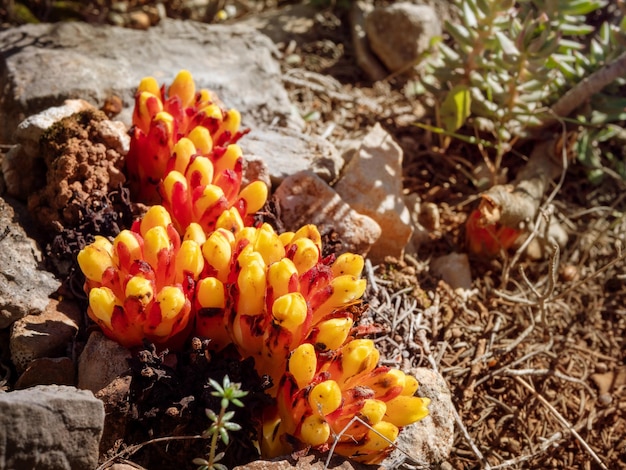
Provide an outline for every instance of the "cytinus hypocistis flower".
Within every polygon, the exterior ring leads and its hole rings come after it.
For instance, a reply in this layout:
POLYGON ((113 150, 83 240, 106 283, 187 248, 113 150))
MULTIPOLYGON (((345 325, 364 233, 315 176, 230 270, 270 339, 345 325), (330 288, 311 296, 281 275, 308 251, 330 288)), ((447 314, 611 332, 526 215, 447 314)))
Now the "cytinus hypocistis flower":
POLYGON ((428 399, 416 397, 417 381, 399 370, 378 366, 379 353, 372 341, 353 337, 366 284, 360 277, 364 264, 363 257, 352 253, 322 257, 322 239, 316 226, 306 225, 294 232, 277 233, 269 224, 255 224, 253 216, 265 203, 269 192, 263 182, 255 181, 241 189, 243 156, 235 141, 240 137, 238 112, 224 110, 212 101, 208 90, 197 92, 191 75, 183 70, 167 90, 151 78, 142 80, 136 96, 133 136, 127 166, 136 195, 148 201, 159 200, 131 229, 122 231, 112 242, 101 236, 79 253, 78 262, 86 278, 85 289, 89 297, 88 314, 108 336, 126 347, 139 346, 146 339, 163 347, 180 348, 192 333, 210 340, 209 347, 218 352, 232 343, 242 358, 254 357, 257 373, 271 377, 273 385, 268 391, 276 403, 265 411, 259 439, 263 456, 275 456, 292 450, 295 442, 325 450, 337 436, 336 453, 367 463, 379 463, 388 453, 401 428, 428 415, 428 399))
MULTIPOLYGON (((189 137, 196 147, 194 153, 211 158, 215 164, 243 134, 239 129, 241 118, 239 112, 233 109, 227 110, 223 109, 215 96, 205 89, 197 91, 191 74, 184 69, 176 77, 169 87, 160 87, 154 78, 148 77, 142 80, 135 95, 135 106, 132 119, 131 140, 129 152, 126 158, 126 168, 132 195, 139 201, 152 204, 160 203, 157 187, 166 173, 169 160, 177 153, 172 151, 181 138, 189 137)), ((220 173, 221 165, 217 164, 216 175, 220 173)), ((235 148, 231 153, 238 153, 235 148)))

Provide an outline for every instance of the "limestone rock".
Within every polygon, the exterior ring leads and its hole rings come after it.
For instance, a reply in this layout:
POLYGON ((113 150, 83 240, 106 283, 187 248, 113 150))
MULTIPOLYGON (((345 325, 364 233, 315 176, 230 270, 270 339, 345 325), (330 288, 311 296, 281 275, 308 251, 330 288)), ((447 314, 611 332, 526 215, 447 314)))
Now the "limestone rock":
POLYGON ((7 327, 20 318, 30 314, 37 314, 42 312, 48 304, 50 294, 58 288, 60 284, 52 274, 38 269, 38 265, 41 260, 41 253, 32 239, 27 236, 23 228, 14 221, 16 214, 12 207, 4 199, 0 199, 0 253, 0 329, 7 327))
POLYGON ((315 224, 322 235, 334 230, 338 234, 342 244, 341 252, 348 251, 365 255, 380 236, 380 228, 374 220, 355 211, 329 186, 322 179, 310 172, 304 171, 285 178, 275 192, 274 196, 279 206, 281 219, 287 230, 295 230, 306 224, 315 224))
POLYGON ((409 2, 401 2, 375 8, 365 19, 365 29, 371 49, 386 66, 392 72, 404 71, 419 60, 424 53, 429 49, 432 38, 442 34, 441 23, 435 10, 429 5, 416 5, 409 2))
POLYGON ((410 214, 404 202, 402 191, 402 150, 389 134, 377 123, 374 128, 365 136, 359 149, 343 170, 343 176, 334 187, 339 196, 356 211, 369 217, 378 223, 382 232, 380 237, 370 251, 369 256, 374 263, 383 261, 385 256, 401 257, 406 245, 411 238, 412 231, 410 214))
POLYGON ((39 314, 30 314, 16 321, 11 327, 10 346, 12 360, 18 371, 24 371, 30 362, 35 359, 45 357, 59 357, 64 355, 77 331, 82 317, 82 313, 76 304, 70 301, 59 301, 51 299, 44 311, 39 314))
POLYGON ((39 385, 75 385, 75 365, 73 360, 68 357, 50 358, 45 357, 36 359, 30 362, 27 368, 18 379, 15 385, 15 389, 23 389, 39 385))
POLYGON ((105 387, 121 374, 128 370, 128 364, 126 360, 132 356, 126 348, 109 339, 99 331, 95 331, 91 333, 84 349, 79 358, 78 369, 78 387, 82 389, 90 390, 95 393, 105 387))
POLYGON ((100 107, 112 95, 118 95, 125 105, 119 119, 130 125, 134 92, 142 77, 153 76, 161 83, 170 83, 180 69, 187 69, 193 74, 197 87, 213 90, 227 106, 236 108, 242 113, 244 126, 256 127, 277 121, 281 124, 299 129, 303 126, 302 120, 294 114, 281 80, 280 66, 274 57, 278 52, 270 39, 251 28, 241 25, 211 25, 187 21, 163 20, 158 25, 143 31, 113 27, 101 27, 79 22, 25 25, 0 32, 0 68, 7 79, 0 100, 1 142, 9 142, 18 124, 26 117, 62 103, 67 98, 80 97, 100 107))
MULTIPOLYGON (((430 398, 429 415, 423 419, 402 429, 397 441, 398 448, 404 450, 411 458, 408 463, 417 463, 419 467, 430 468, 436 468, 436 465, 448 459, 452 448, 454 436, 454 407, 451 397, 451 393, 444 378, 438 373, 430 369, 424 368, 415 368, 409 371, 419 382, 418 396, 430 398)), ((400 468, 402 463, 408 460, 405 454, 397 449, 383 462, 383 467, 390 470, 400 468)))
POLYGON ((311 451, 306 455, 296 458, 293 456, 277 458, 271 461, 261 460, 254 461, 242 466, 233 467, 233 470, 321 470, 327 469, 334 470, 363 470, 375 468, 371 466, 348 460, 339 456, 334 456, 327 467, 324 465, 328 454, 311 451))
POLYGON ((306 135, 289 129, 269 128, 267 129, 254 129, 239 142, 245 156, 249 155, 262 158, 268 166, 273 185, 279 184, 283 179, 300 171, 310 170, 326 182, 332 182, 337 178, 343 164, 343 159, 333 144, 319 137, 306 135))
POLYGON ((102 402, 94 397, 90 392, 77 390, 73 386, 36 386, 29 389, 0 394, 0 461, 4 469, 70 470, 93 470, 98 465, 98 445, 102 432, 104 420, 104 408, 102 402))

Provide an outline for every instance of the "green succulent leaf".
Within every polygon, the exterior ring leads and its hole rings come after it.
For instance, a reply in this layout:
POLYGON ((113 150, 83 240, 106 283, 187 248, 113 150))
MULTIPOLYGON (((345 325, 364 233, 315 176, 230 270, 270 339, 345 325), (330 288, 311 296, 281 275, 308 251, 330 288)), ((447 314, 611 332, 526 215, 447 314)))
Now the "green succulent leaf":
POLYGON ((464 85, 457 85, 450 90, 447 95, 441 106, 440 113, 441 121, 446 131, 453 132, 461 128, 469 117, 471 112, 471 96, 468 88, 464 85))

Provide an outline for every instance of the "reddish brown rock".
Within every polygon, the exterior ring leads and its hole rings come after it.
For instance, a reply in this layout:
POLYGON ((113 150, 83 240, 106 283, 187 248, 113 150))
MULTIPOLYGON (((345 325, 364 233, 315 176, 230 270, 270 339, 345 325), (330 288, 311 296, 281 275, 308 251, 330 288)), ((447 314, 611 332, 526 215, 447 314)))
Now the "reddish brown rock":
POLYGON ((18 379, 15 385, 15 389, 23 389, 38 385, 75 385, 76 374, 74 361, 67 357, 62 357, 58 358, 45 358, 33 359, 24 372, 18 379))
POLYGON ((91 390, 94 394, 107 386, 116 378, 128 370, 128 366, 127 359, 132 356, 128 350, 117 343, 109 339, 99 331, 94 331, 90 336, 84 349, 79 358, 78 371, 78 388, 82 389, 91 390))

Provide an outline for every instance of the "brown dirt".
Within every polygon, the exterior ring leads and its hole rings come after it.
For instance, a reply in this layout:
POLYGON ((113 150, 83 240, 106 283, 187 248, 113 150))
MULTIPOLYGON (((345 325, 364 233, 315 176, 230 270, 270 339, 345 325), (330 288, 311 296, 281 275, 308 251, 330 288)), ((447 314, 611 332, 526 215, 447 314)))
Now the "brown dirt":
MULTIPOLYGON (((396 139, 404 151, 404 184, 406 193, 416 193, 424 203, 433 203, 440 215, 440 225, 412 258, 389 263, 369 272, 377 287, 371 283, 368 293, 370 320, 383 326, 378 341, 389 364, 404 366, 428 366, 440 370, 451 388, 459 418, 452 455, 444 467, 458 469, 483 468, 501 469, 536 468, 626 469, 626 270, 622 253, 626 221, 625 182, 607 175, 600 186, 593 186, 583 166, 575 163, 568 169, 565 181, 553 203, 570 237, 568 244, 557 259, 534 261, 522 258, 512 266, 512 253, 490 260, 471 258, 474 291, 463 298, 429 272, 430 258, 455 251, 464 252, 463 224, 480 191, 473 185, 472 172, 483 161, 474 147, 455 143, 444 153, 438 149, 439 141, 411 124, 418 119, 425 120, 423 104, 404 93, 407 81, 396 77, 373 85, 356 66, 349 40, 347 13, 332 2, 325 2, 331 7, 321 10, 315 19, 314 34, 300 45, 283 44, 285 84, 303 116, 307 116, 307 133, 328 135, 334 143, 353 136, 379 121, 396 139)), ((511 154, 503 165, 513 177, 523 160, 511 154)), ((273 6, 266 2, 248 2, 261 10, 273 6)), ((528 156, 532 143, 519 151, 528 156)))

